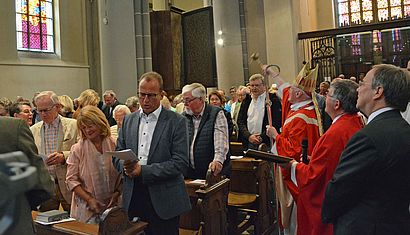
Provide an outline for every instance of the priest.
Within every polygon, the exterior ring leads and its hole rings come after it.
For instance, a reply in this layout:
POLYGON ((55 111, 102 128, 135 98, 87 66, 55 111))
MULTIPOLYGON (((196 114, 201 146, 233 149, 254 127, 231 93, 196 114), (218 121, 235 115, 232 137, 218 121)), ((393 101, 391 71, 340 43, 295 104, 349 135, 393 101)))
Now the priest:
POLYGON ((319 140, 315 146, 311 155, 309 164, 300 163, 294 161, 280 165, 291 173, 291 178, 296 187, 298 192, 298 196, 296 200, 297 210, 297 234, 314 235, 329 235, 333 234, 333 228, 331 224, 323 224, 321 220, 321 210, 326 186, 332 177, 342 152, 352 135, 362 128, 364 124, 356 108, 358 84, 350 80, 340 80, 332 84, 326 97, 326 106, 325 110, 333 120, 332 124, 326 132, 319 140))
MULTIPOLYGON (((271 126, 266 126, 267 130, 266 132, 269 137, 276 141, 271 151, 272 153, 293 158, 299 162, 302 151, 301 143, 303 139, 308 139, 308 145, 307 153, 310 155, 314 147, 320 136, 321 130, 320 114, 318 109, 314 91, 316 86, 316 82, 318 71, 318 66, 312 69, 310 68, 310 64, 306 63, 301 70, 292 84, 287 83, 277 74, 272 70, 272 66, 266 65, 262 67, 266 75, 270 76, 279 87, 278 95, 282 100, 282 112, 286 117, 282 126, 282 132, 280 135, 277 129, 271 126)), ((296 228, 296 208, 294 205, 293 200, 297 198, 297 190, 287 175, 281 175, 285 173, 280 170, 275 170, 275 182, 277 197, 279 201, 281 213, 281 221, 285 234, 295 234, 296 228)))

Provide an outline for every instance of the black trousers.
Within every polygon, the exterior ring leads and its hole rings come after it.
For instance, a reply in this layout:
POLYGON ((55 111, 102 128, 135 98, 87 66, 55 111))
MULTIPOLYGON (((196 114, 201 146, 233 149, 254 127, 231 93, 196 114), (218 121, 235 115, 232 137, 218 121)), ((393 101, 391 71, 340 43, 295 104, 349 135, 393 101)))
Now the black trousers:
MULTIPOLYGON (((139 219, 145 222, 148 222, 148 226, 145 232, 148 235, 170 235, 179 234, 179 216, 177 216, 167 220, 161 219, 154 210, 147 186, 141 183, 140 179, 134 179, 134 185, 133 194, 131 200, 129 208, 128 213, 130 220, 135 217, 139 217, 139 219)), ((172 200, 172 198, 169 199, 172 200)))

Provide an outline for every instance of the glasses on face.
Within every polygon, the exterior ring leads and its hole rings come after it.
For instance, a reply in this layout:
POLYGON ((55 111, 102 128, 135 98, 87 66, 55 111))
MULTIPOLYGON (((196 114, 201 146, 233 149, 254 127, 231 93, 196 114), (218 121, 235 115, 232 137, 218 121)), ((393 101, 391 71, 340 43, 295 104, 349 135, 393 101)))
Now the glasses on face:
POLYGON ((31 110, 24 110, 19 113, 21 114, 32 114, 31 110))
POLYGON ((144 98, 152 99, 159 95, 159 93, 139 93, 139 99, 146 99, 144 98))
POLYGON ((264 85, 261 83, 257 84, 251 84, 248 86, 253 87, 259 87, 264 85))
POLYGON ((197 99, 198 99, 198 97, 194 97, 190 99, 183 99, 183 103, 186 105, 190 104, 191 102, 197 99))
POLYGON ((37 112, 40 113, 47 113, 51 111, 55 106, 55 104, 50 107, 45 109, 38 109, 37 112))

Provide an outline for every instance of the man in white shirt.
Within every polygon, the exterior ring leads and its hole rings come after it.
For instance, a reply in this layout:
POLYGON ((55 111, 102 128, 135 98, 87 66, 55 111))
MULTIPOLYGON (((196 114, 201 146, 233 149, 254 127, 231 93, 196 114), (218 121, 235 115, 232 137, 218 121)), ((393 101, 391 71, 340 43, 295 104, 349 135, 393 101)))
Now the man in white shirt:
POLYGON ((161 75, 155 72, 148 72, 141 76, 138 90, 141 109, 126 116, 118 135, 117 150, 132 149, 138 156, 139 161, 124 161, 114 157, 112 162, 118 171, 124 173, 123 196, 123 205, 130 218, 138 217, 149 224, 145 234, 178 234, 179 220, 179 215, 191 209, 188 195, 185 187, 183 175, 188 170, 188 161, 189 149, 187 120, 181 115, 166 109, 159 104, 163 96, 163 81, 161 75))
MULTIPOLYGON (((240 108, 237 123, 238 123, 239 133, 238 139, 242 141, 243 145, 247 148, 257 149, 261 143, 265 143, 268 146, 270 146, 270 140, 266 134, 266 125, 268 125, 268 114, 266 106, 266 86, 264 78, 261 74, 254 74, 249 79, 249 84, 251 88, 251 95, 247 95, 243 101, 240 108)), ((272 120, 272 125, 278 130, 280 130, 282 123, 282 112, 280 100, 275 94, 269 94, 270 105, 272 120)))

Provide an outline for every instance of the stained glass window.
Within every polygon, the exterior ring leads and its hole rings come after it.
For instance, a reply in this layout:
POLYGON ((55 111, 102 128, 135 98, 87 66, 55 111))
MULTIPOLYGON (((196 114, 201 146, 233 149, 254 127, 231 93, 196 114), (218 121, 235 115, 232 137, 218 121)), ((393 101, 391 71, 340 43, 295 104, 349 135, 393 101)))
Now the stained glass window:
POLYGON ((392 7, 391 10, 391 18, 393 19, 397 19, 402 18, 402 11, 401 7, 392 7))
POLYGON ((360 39, 361 35, 359 34, 353 34, 351 40, 352 38, 352 55, 361 55, 361 43, 360 39))
POLYGON ((373 21, 373 12, 371 11, 365 11, 367 12, 363 12, 363 20, 365 23, 369 23, 373 21))
POLYGON ((401 0, 390 0, 390 6, 393 6, 391 7, 396 6, 400 6, 401 4, 401 0))
POLYGON ((352 0, 350 3, 350 8, 351 12, 360 12, 360 1, 358 0, 352 0))
POLYGON ((404 11, 405 17, 410 17, 410 5, 404 7, 404 11))
POLYGON ((410 0, 337 0, 339 26, 342 27, 350 26, 360 24, 374 23, 379 22, 396 20, 404 18, 410 18, 410 0))
POLYGON ((363 11, 367 11, 372 10, 372 1, 370 0, 363 0, 362 3, 362 7, 363 11))
POLYGON ((388 20, 388 10, 386 9, 380 9, 382 10, 378 10, 378 17, 379 21, 384 21, 388 20))
POLYGON ((339 3, 339 14, 345 14, 349 12, 348 3, 349 2, 342 2, 344 3, 339 3))
POLYGON ((17 49, 19 50, 41 52, 54 52, 54 29, 53 6, 53 0, 16 0, 16 21, 17 43, 17 49))
POLYGON ((396 52, 401 52, 402 50, 402 44, 401 33, 400 29, 394 29, 390 32, 392 33, 393 51, 396 52))
POLYGON ((351 20, 352 24, 361 24, 361 17, 360 13, 352 13, 351 16, 351 20))
POLYGON ((388 0, 378 0, 377 3, 377 7, 380 8, 387 8, 388 6, 388 0))

